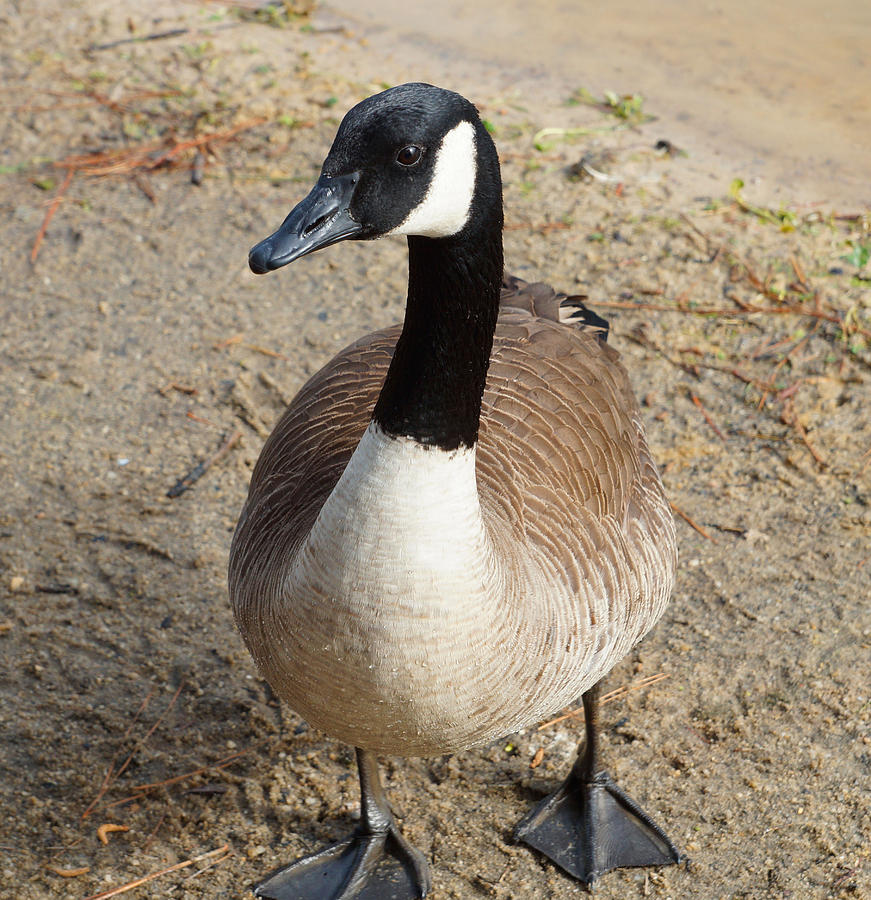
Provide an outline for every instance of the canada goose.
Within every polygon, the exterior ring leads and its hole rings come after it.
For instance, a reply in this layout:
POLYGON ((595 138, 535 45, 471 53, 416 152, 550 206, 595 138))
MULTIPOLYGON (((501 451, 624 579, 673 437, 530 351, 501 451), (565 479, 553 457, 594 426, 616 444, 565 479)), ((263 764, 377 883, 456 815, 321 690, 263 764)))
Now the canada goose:
POLYGON ((501 178, 496 150, 473 105, 458 94, 423 84, 406 84, 367 98, 345 115, 314 189, 248 257, 252 271, 263 274, 340 240, 406 234, 410 256, 405 324, 367 335, 342 351, 303 386, 263 447, 231 548, 229 582, 236 623, 260 670, 277 694, 312 725, 356 747, 362 798, 361 827, 348 839, 280 870, 255 889, 261 898, 424 897, 430 885, 427 863, 399 832, 380 782, 376 754, 433 755, 454 752, 526 728, 583 694, 587 740, 565 784, 521 822, 515 834, 587 884, 612 867, 676 863, 681 857, 662 830, 600 770, 596 748, 597 683, 661 616, 672 589, 677 555, 674 526, 625 370, 604 340, 607 325, 578 301, 511 279, 503 291, 501 178))

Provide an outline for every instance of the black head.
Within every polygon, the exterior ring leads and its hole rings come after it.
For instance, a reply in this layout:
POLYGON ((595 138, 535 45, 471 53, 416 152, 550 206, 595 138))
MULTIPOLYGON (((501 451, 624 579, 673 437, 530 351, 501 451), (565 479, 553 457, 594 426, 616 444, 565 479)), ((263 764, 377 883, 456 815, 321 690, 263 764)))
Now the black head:
POLYGON ((345 239, 370 239, 393 233, 438 238, 451 237, 475 227, 479 219, 497 217, 501 226, 501 186, 495 148, 473 105, 459 94, 426 84, 415 83, 398 86, 366 99, 351 109, 343 119, 314 189, 288 216, 278 231, 249 251, 250 269, 259 274, 279 267, 313 251, 345 239))

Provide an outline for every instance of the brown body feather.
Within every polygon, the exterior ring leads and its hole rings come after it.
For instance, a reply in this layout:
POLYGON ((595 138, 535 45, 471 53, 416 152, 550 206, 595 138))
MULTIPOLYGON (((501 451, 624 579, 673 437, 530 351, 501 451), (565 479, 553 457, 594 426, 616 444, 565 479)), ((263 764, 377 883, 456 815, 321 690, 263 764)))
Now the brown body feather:
MULTIPOLYGON (((318 657, 296 663, 287 655, 307 654, 305 622, 295 618, 286 582, 289 569, 368 426, 400 329, 399 325, 365 336, 345 349, 305 384, 268 439, 252 476, 249 496, 233 541, 230 562, 231 596, 238 625, 258 665, 279 693, 316 726, 366 749, 409 755, 450 752, 529 725, 589 688, 657 622, 671 593, 676 559, 674 526, 657 471, 644 440, 640 415, 624 367, 594 326, 559 323, 561 296, 546 287, 512 280, 505 285, 483 401, 476 467, 482 520, 505 569, 522 568, 518 558, 541 560, 541 580, 524 575, 507 592, 505 622, 482 624, 493 631, 491 649, 479 641, 476 652, 490 655, 456 677, 470 683, 467 690, 449 677, 433 681, 433 691, 456 691, 455 706, 447 724, 413 716, 404 724, 400 694, 371 701, 394 706, 392 731, 365 703, 366 685, 355 701, 347 693, 366 680, 365 667, 319 669, 318 657), (300 684, 305 672, 326 682, 324 702, 309 699, 313 687, 300 684), (545 681, 560 681, 551 691, 545 681)), ((313 644, 332 628, 357 627, 342 621, 312 627, 313 644)), ((446 648, 444 665, 454 665, 463 647, 446 648)), ((432 639, 450 643, 450 631, 432 639)))

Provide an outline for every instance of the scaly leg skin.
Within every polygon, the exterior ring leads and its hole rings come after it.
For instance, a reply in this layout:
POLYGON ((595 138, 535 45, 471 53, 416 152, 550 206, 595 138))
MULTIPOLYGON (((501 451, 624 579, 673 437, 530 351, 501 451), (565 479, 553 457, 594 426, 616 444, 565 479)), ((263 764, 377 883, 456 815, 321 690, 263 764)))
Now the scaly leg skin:
POLYGON ((639 806, 618 787, 607 773, 600 768, 598 756, 598 698, 599 684, 583 694, 586 740, 569 776, 560 788, 537 806, 515 828, 515 837, 538 850, 571 875, 588 885, 612 869, 622 867, 667 865, 681 862, 683 858, 667 836, 639 806))
POLYGON ((254 889, 255 896, 269 900, 390 900, 414 900, 425 897, 430 887, 430 876, 426 859, 402 835, 395 823, 379 777, 377 758, 372 754, 357 748, 357 757, 361 789, 361 825, 351 837, 277 871, 254 889))

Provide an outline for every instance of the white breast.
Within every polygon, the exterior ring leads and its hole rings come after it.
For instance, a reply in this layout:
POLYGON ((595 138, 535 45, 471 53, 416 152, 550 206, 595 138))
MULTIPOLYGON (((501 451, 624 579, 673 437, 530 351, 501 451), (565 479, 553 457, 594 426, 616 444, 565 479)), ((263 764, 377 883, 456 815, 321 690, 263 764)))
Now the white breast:
POLYGON ((512 639, 507 623, 497 627, 498 609, 507 589, 482 519, 476 484, 474 450, 441 451, 402 437, 389 437, 371 423, 295 559, 284 584, 284 602, 269 633, 281 636, 282 647, 274 647, 264 673, 296 710, 317 727, 356 746, 388 752, 428 755, 437 747, 457 747, 472 742, 484 709, 495 704, 482 690, 480 661, 493 657, 493 643, 510 648, 512 639))
POLYGON ((479 591, 491 586, 487 563, 493 559, 482 521, 475 476, 475 450, 464 448, 449 452, 419 444, 410 438, 386 436, 375 423, 371 423, 339 481, 321 511, 290 573, 290 583, 299 588, 313 589, 352 604, 377 605, 392 597, 417 615, 430 616, 437 606, 441 613, 461 614, 479 591))

